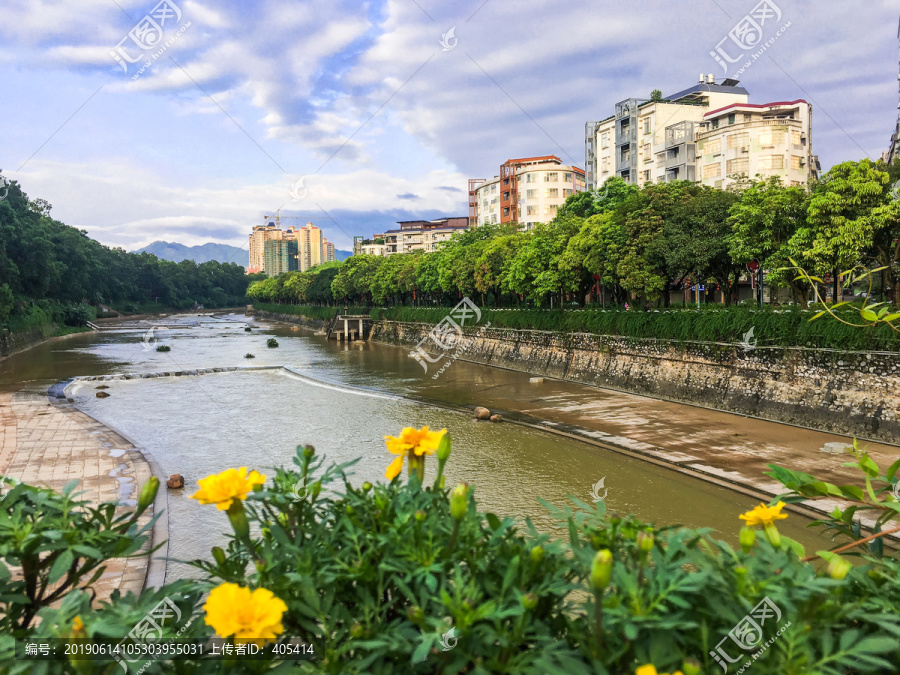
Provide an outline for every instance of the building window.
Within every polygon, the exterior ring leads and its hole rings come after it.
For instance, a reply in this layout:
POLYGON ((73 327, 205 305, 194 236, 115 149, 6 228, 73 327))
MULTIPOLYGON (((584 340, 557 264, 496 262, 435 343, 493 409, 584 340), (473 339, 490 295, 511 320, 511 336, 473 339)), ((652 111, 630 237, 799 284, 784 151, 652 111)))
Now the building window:
POLYGON ((646 170, 642 173, 644 173, 644 180, 646 181, 650 181, 651 179, 651 172, 650 170, 646 170))
POLYGON ((558 182, 558 172, 547 172, 549 173, 545 173, 544 178, 545 178, 545 182, 558 182))
POLYGON ((526 215, 539 215, 539 207, 536 205, 528 205, 526 208, 526 215))
POLYGON ((649 117, 644 120, 644 133, 648 135, 651 131, 651 120, 649 117))
POLYGON ((748 147, 750 143, 750 136, 749 132, 742 132, 729 135, 727 141, 727 148, 730 149, 748 147))
POLYGON ((735 124, 736 120, 736 114, 729 114, 728 119, 728 124, 731 125, 735 124))
POLYGON ((608 172, 609 158, 610 157, 603 157, 601 163, 601 167, 604 172, 608 172))
POLYGON ((779 170, 784 168, 784 155, 768 155, 766 156, 760 156, 758 160, 758 168, 762 170, 779 170))
POLYGON ((744 114, 743 118, 745 123, 748 122, 752 121, 752 115, 750 114, 744 114))
POLYGON ((761 147, 771 147, 775 145, 782 144, 785 142, 785 131, 778 131, 768 130, 760 132, 758 139, 761 147))
POLYGON ((747 175, 749 172, 749 158, 739 158, 737 159, 732 159, 727 161, 726 174, 728 175, 741 174, 747 175))
POLYGON ((546 206, 545 211, 545 215, 552 215, 550 216, 556 215, 558 209, 558 205, 554 204, 546 206))
POLYGON ((504 192, 502 196, 503 201, 508 201, 510 196, 510 193, 508 192, 504 192))
POLYGON ((801 136, 799 130, 791 130, 791 143, 795 145, 801 145, 801 136))
POLYGON ((563 197, 566 198, 571 195, 573 194, 574 190, 572 189, 564 189, 563 192, 563 197))
POLYGON ((716 140, 707 141, 703 148, 703 154, 708 155, 713 155, 721 153, 721 139, 714 139, 716 140))
POLYGON ((608 148, 609 144, 609 132, 605 132, 601 134, 601 148, 608 148))
POLYGON ((794 180, 791 181, 791 186, 794 187, 798 187, 801 185, 800 181, 794 180))
POLYGON ((538 198, 537 189, 530 189, 526 190, 526 199, 533 200, 531 199, 536 199, 538 198))
POLYGON ((564 173, 563 176, 563 181, 567 183, 571 183, 572 181, 572 173, 564 173))
POLYGON ((545 191, 545 197, 550 198, 558 198, 558 194, 559 190, 558 188, 546 188, 545 191))
POLYGON ((719 121, 718 119, 714 119, 713 121, 712 119, 711 125, 712 129, 718 129, 719 125, 719 121))
POLYGON ((801 167, 801 156, 791 156, 791 169, 799 170, 801 167))
POLYGON ((496 224, 497 222, 497 218, 496 214, 491 214, 491 222, 492 224, 496 224))
POLYGON ((711 178, 715 178, 721 176, 721 170, 722 166, 720 161, 715 163, 706 165, 703 169, 703 178, 706 179, 711 178))
POLYGON ((643 147, 644 159, 645 163, 653 160, 652 154, 651 143, 647 143, 643 147))

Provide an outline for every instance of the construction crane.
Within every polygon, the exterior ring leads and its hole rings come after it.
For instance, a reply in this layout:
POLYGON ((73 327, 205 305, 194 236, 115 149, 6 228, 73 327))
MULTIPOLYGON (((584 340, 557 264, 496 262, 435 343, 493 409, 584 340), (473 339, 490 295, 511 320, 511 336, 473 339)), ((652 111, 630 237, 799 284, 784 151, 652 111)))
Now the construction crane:
POLYGON ((275 219, 276 227, 280 229, 281 227, 280 222, 282 218, 286 219, 301 220, 307 220, 306 218, 299 216, 281 216, 279 208, 274 215, 264 215, 264 220, 268 221, 271 219, 275 219))

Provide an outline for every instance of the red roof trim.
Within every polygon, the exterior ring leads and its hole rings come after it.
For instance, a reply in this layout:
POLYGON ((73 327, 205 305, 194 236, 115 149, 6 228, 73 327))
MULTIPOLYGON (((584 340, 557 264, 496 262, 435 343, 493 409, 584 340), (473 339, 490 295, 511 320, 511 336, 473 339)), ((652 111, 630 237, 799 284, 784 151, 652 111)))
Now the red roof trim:
POLYGON ((509 159, 500 166, 503 166, 512 163, 517 163, 534 161, 543 160, 555 160, 561 163, 561 159, 553 154, 548 156, 539 156, 522 158, 514 159, 509 159))
POLYGON ((712 116, 732 108, 748 108, 759 109, 795 105, 799 103, 808 104, 808 102, 803 99, 799 99, 794 101, 774 102, 773 103, 761 104, 737 103, 706 113, 704 117, 712 116))

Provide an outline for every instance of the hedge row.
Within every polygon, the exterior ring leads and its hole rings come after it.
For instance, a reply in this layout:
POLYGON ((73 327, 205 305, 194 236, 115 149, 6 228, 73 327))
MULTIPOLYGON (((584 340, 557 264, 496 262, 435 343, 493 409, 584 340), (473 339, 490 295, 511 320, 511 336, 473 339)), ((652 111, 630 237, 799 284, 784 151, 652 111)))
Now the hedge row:
MULTIPOLYGON (((636 310, 542 310, 482 309, 479 326, 490 322, 493 328, 545 330, 568 333, 577 332, 633 338, 651 338, 681 342, 697 341, 702 342, 740 343, 746 339, 757 346, 810 347, 854 351, 900 351, 900 334, 887 325, 865 328, 850 326, 827 315, 811 322, 815 312, 792 308, 718 307, 719 308, 654 310, 647 312, 636 310)), ((354 307, 347 310, 354 314, 368 313, 375 319, 436 324, 449 314, 450 308, 415 308, 411 307, 369 308, 354 307)), ((256 309, 285 314, 291 314, 326 320, 342 312, 343 308, 254 303, 256 309)), ((840 311, 841 318, 853 323, 862 324, 857 310, 840 311)))

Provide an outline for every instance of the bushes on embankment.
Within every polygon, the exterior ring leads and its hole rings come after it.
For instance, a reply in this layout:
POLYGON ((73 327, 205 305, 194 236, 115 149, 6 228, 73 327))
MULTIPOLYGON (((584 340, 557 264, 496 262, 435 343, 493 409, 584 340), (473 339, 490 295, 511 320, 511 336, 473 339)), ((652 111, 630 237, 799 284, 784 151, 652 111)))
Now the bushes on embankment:
MULTIPOLYGON (((479 326, 490 322, 492 328, 556 331, 566 333, 586 333, 633 338, 650 338, 680 342, 698 341, 707 342, 740 343, 744 341, 757 346, 800 346, 855 351, 900 351, 900 334, 886 325, 862 330, 826 316, 814 321, 809 321, 816 313, 792 307, 779 309, 748 307, 717 307, 699 309, 674 309, 645 312, 635 311, 589 309, 585 310, 543 310, 483 309, 479 326)), ((429 308, 393 307, 368 309, 350 308, 350 313, 371 313, 372 319, 437 324, 451 311, 448 307, 429 308)), ((255 303, 254 308, 277 313, 298 315, 327 320, 341 312, 341 308, 255 303)), ((851 309, 839 315, 851 323, 859 324, 859 313, 851 309)))

